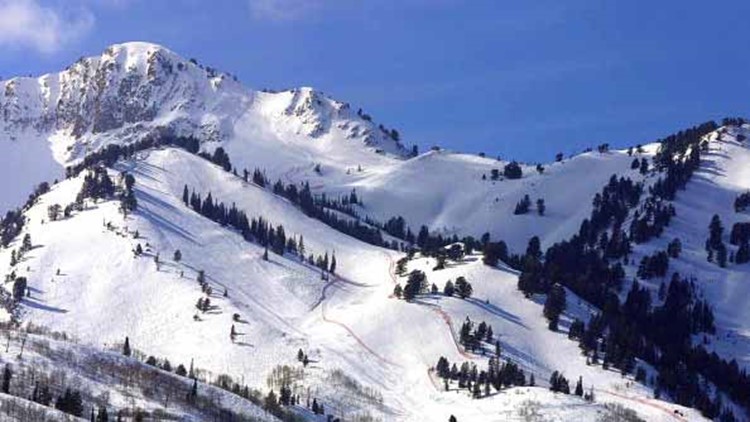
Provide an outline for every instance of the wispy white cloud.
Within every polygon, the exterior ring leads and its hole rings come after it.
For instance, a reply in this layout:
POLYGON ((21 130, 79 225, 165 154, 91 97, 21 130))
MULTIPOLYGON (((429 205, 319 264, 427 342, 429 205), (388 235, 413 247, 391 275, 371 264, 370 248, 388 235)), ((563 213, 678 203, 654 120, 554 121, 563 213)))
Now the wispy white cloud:
POLYGON ((309 16, 322 5, 323 0, 248 0, 251 13, 255 19, 278 21, 291 21, 303 19, 309 16))
POLYGON ((0 0, 0 47, 17 48, 30 48, 45 54, 53 53, 61 49, 64 45, 77 39, 89 31, 93 26, 95 20, 93 15, 88 9, 81 7, 74 7, 75 11, 71 10, 70 4, 64 3, 69 7, 46 5, 37 0, 0 0))

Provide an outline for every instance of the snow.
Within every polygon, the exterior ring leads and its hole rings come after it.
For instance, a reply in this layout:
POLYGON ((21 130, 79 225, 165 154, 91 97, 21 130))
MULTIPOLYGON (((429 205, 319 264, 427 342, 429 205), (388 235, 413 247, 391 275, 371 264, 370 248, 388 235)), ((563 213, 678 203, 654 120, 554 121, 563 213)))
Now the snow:
POLYGON ((661 282, 668 283, 672 273, 676 271, 685 277, 694 276, 702 293, 714 309, 718 333, 710 338, 709 350, 713 349, 726 358, 736 358, 741 365, 750 368, 750 309, 745 300, 750 294, 750 286, 747 281, 750 270, 747 264, 737 264, 729 263, 727 268, 721 268, 715 263, 709 263, 706 259, 705 243, 708 236, 708 226, 714 213, 719 215, 724 227, 724 240, 730 251, 736 251, 737 247, 729 244, 729 234, 734 223, 750 221, 745 212, 735 213, 733 204, 736 196, 750 190, 750 150, 747 145, 736 140, 738 134, 750 135, 750 127, 746 126, 741 129, 731 129, 718 140, 716 133, 710 135, 709 152, 702 154, 701 164, 684 191, 679 191, 673 204, 676 209, 676 217, 661 237, 643 245, 636 246, 632 257, 635 263, 627 272, 633 277, 642 256, 666 249, 667 243, 676 237, 682 241, 682 252, 679 258, 670 260, 668 276, 663 279, 653 279, 645 284, 652 286, 655 292, 661 282))
MULTIPOLYGON (((429 408, 429 419, 443 419, 452 412, 461 420, 496 420, 509 412, 515 414, 523 400, 540 401, 541 411, 561 416, 598 414, 604 402, 619 402, 653 420, 665 417, 665 410, 679 407, 650 399, 651 391, 617 375, 586 366, 574 343, 561 334, 548 331, 539 306, 523 298, 516 290, 516 275, 509 271, 489 269, 477 259, 437 272, 428 272, 429 279, 440 284, 446 279, 465 274, 475 286, 476 300, 425 298, 421 305, 388 298, 393 288, 396 253, 363 244, 303 215, 293 204, 239 178, 198 157, 174 148, 146 152, 115 166, 117 171, 127 170, 135 175, 139 209, 124 221, 115 202, 100 202, 66 220, 45 223, 47 205, 71 202, 80 187, 81 177, 59 183, 28 212, 29 223, 24 231, 30 233, 35 247, 18 266, 19 275, 29 276, 32 297, 23 300, 24 320, 69 333, 87 344, 105 348, 129 336, 134 347, 175 362, 194 362, 216 373, 230 373, 263 390, 265 377, 279 364, 295 365, 296 350, 303 347, 316 363, 306 371, 305 381, 336 415, 365 410, 388 420, 422 420, 429 408), (462 394, 440 392, 427 372, 442 354, 452 360, 465 359, 451 333, 466 316, 493 324, 509 356, 534 373, 542 386, 550 371, 558 368, 572 379, 580 375, 595 388, 600 403, 589 404, 571 397, 558 397, 542 388, 513 389, 477 402, 462 394), (262 215, 285 228, 288 235, 303 235, 309 253, 336 252, 341 277, 328 282, 320 280, 319 273, 293 259, 273 256, 268 263, 261 259, 263 249, 191 211, 181 203, 183 184, 248 212, 249 216, 262 215), (383 395, 383 405, 371 404, 353 392, 327 389, 325 381, 336 368, 383 395), (219 308, 193 321, 196 300, 202 295, 195 279, 197 269, 204 269, 215 290, 211 300, 219 308), (248 324, 236 324, 241 339, 233 344, 229 338, 231 315, 237 311, 248 324), (150 244, 145 257, 135 258, 131 252, 137 243, 150 244), (175 264, 170 257, 176 248, 182 251, 183 261, 175 264), (158 252, 162 263, 158 271, 152 258, 158 252), (228 288, 229 298, 222 298, 223 287, 228 288), (447 314, 452 322, 449 327, 441 313, 447 314), (114 232, 103 226, 110 221, 114 232), (140 239, 131 237, 137 229, 140 239)), ((0 252, 0 263, 5 266, 13 246, 0 252)), ((694 411, 681 409, 691 419, 700 419, 694 411)), ((470 358, 482 364, 487 360, 478 356, 470 358)), ((432 266, 417 259, 412 265, 432 266)))
MULTIPOLYGON (((587 365, 576 344, 563 334, 549 331, 541 310, 541 296, 528 301, 517 290, 517 273, 486 267, 476 255, 436 272, 430 259, 420 258, 409 263, 441 288, 446 281, 464 275, 476 289, 472 300, 427 295, 410 304, 390 297, 396 282, 395 263, 402 254, 364 244, 304 215, 293 204, 182 150, 167 148, 142 152, 110 169, 113 178, 122 170, 135 174, 139 210, 124 219, 115 202, 89 203, 86 210, 61 221, 47 222, 47 206, 72 203, 81 186, 81 177, 59 182, 28 211, 27 232, 35 245, 15 270, 29 279, 32 294, 22 302, 22 320, 69 333, 93 350, 106 349, 128 337, 136 348, 178 364, 191 361, 215 374, 228 373, 266 391, 266 378, 277 365, 297 366, 296 353, 301 347, 314 359, 301 382, 337 416, 370 414, 383 420, 445 420, 454 413, 460 421, 522 420, 520 409, 531 407, 552 420, 593 420, 607 412, 603 403, 620 403, 647 420, 702 420, 698 412, 653 398, 653 390, 615 372, 587 365), (472 360, 484 367, 487 358, 465 353, 454 341, 465 317, 490 323, 503 344, 504 355, 535 374, 539 388, 517 387, 477 401, 463 392, 445 392, 428 371, 442 355, 453 361, 472 360), (319 271, 289 256, 262 260, 263 248, 189 210, 180 200, 185 183, 195 191, 285 227, 286 235, 303 236, 308 253, 336 253, 339 274, 329 281, 321 280, 319 271), (544 387, 552 370, 561 370, 573 384, 579 375, 596 390, 596 403, 552 393, 544 387), (217 310, 201 315, 194 306, 201 294, 195 275, 205 269, 217 310), (241 336, 234 344, 229 337, 234 312, 246 322, 234 323, 241 336), (135 258, 132 252, 138 242, 146 249, 145 257, 135 258), (181 263, 171 258, 177 248, 183 253, 181 263), (356 381, 329 386, 333 378, 356 381)), ((0 82, 15 93, 1 98, 0 137, 0 177, 9 182, 0 183, 0 210, 22 203, 34 183, 61 177, 63 166, 79 162, 86 154, 110 143, 132 143, 166 127, 175 134, 198 134, 205 152, 223 146, 237 170, 262 168, 272 181, 310 182, 313 191, 334 196, 355 190, 365 204, 357 211, 382 221, 401 214, 416 233, 422 223, 447 235, 491 235, 493 240, 505 240, 514 252, 522 251, 530 237, 538 234, 544 247, 571 236, 591 211, 591 200, 613 174, 651 183, 654 179, 629 168, 633 158, 652 157, 658 147, 652 144, 631 158, 625 151, 591 152, 544 165, 543 173, 524 163, 522 179, 489 181, 492 169, 502 171, 505 161, 442 150, 430 151, 407 160, 402 146, 346 105, 308 87, 275 93, 252 91, 223 73, 213 73, 160 46, 147 43, 128 43, 111 47, 100 57, 85 59, 60 73, 0 82), (117 91, 132 79, 137 85, 122 102, 134 108, 126 113, 111 104, 113 121, 86 120, 101 103, 91 100, 101 94, 102 102, 118 100, 117 91), (525 195, 546 200, 546 214, 512 215, 517 202, 525 195), (102 92, 90 88, 97 77, 106 82, 102 92), (168 65, 185 70, 167 72, 168 65), (142 104, 156 104, 153 112, 142 104)), ((704 165, 675 203, 677 216, 662 238, 636 248, 635 257, 662 247, 676 235, 683 239, 683 256, 672 265, 697 276, 716 311, 720 330, 712 345, 722 354, 750 360, 750 311, 744 306, 746 270, 736 265, 724 270, 706 262, 703 246, 711 214, 719 212, 728 232, 732 222, 744 219, 730 207, 736 194, 750 188, 747 166, 750 152, 731 135, 714 143, 704 165)), ((563 330, 572 318, 588 318, 592 308, 569 292, 563 330)), ((0 274, 10 273, 9 258, 22 236, 0 254, 0 274)))
MULTIPOLYGON (((87 420, 92 408, 107 407, 111 419, 115 416, 114 409, 139 408, 150 412, 162 411, 183 421, 201 421, 207 416, 187 406, 173 395, 187 393, 192 387, 192 380, 151 367, 135 359, 123 357, 120 351, 104 350, 59 339, 54 339, 48 335, 23 333, 8 331, 3 333, 9 347, 0 357, 0 364, 9 366, 13 374, 10 384, 12 395, 0 394, 0 413, 4 414, 3 419, 14 414, 5 412, 6 407, 11 413, 14 406, 8 406, 10 402, 46 411, 50 420, 87 420), (45 381, 55 397, 63 392, 55 390, 63 387, 78 390, 83 397, 84 410, 83 419, 74 418, 24 399, 28 397, 36 382, 45 381), (173 391, 152 389, 154 382, 164 387, 169 383, 173 391), (21 374, 29 370, 35 378, 24 380, 21 374), (154 372, 147 378, 141 378, 142 373, 154 372)), ((210 397, 223 408, 254 421, 275 421, 279 420, 254 404, 217 387, 211 386, 201 381, 197 392, 204 397, 210 397)))

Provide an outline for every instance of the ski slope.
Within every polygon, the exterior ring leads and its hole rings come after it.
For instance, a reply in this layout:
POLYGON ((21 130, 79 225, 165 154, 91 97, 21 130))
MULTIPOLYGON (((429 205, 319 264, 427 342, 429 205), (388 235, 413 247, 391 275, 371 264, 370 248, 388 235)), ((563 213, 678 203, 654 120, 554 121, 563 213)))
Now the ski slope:
MULTIPOLYGON (((428 276, 432 282, 461 273, 478 280, 476 300, 424 298, 423 303, 408 303, 389 297, 396 281, 393 262, 400 255, 359 242, 303 215, 293 204, 180 149, 146 151, 129 161, 118 163, 112 173, 126 170, 135 176, 139 209, 125 219, 114 202, 89 203, 87 209, 61 221, 47 222, 46 209, 51 204, 72 202, 81 184, 81 177, 60 182, 28 212, 29 222, 23 233, 30 233, 34 247, 15 268, 19 276, 28 276, 32 295, 22 301, 23 320, 67 332, 85 343, 108 349, 128 336, 136 349, 177 362, 194 362, 215 374, 230 373, 263 390, 267 375, 279 364, 295 365, 297 349, 305 349, 315 363, 306 371, 305 382, 336 416, 369 413, 387 420, 440 420, 452 413, 464 420, 493 420, 518 411, 519 401, 539 401, 542 412, 557 415, 593 415, 603 411, 603 402, 616 402, 635 409, 650 420, 672 420, 658 407, 678 408, 649 398, 651 390, 633 385, 616 374, 587 367, 575 344, 559 334, 548 331, 539 306, 523 299, 516 290, 516 276, 512 272, 487 268, 476 259, 428 276), (455 322, 467 317, 492 321, 510 357, 534 373, 542 386, 551 370, 560 369, 572 378, 581 375, 594 386, 599 402, 591 405, 573 398, 557 397, 543 388, 513 389, 476 402, 467 395, 441 392, 427 371, 442 354, 454 361, 468 357, 455 343, 455 322), (340 273, 329 281, 321 280, 318 272, 290 257, 271 256, 270 262, 262 260, 263 249, 186 208, 181 199, 183 185, 245 210, 249 216, 263 215, 275 224, 283 224, 288 235, 303 235, 308 252, 336 252, 340 273), (326 388, 336 368, 382 396, 382 403, 353 390, 326 388), (194 308, 201 293, 195 277, 202 268, 214 290, 211 299, 217 308, 203 315, 194 308), (233 314, 238 312, 246 323, 236 323, 239 339, 233 343, 229 337, 233 314), (139 242, 147 249, 144 257, 135 258, 132 251, 139 242), (182 253, 182 262, 173 262, 172 254, 178 248, 182 253), (158 268, 152 257, 158 253, 161 262, 158 268), (201 321, 192 320, 197 312, 201 321)), ((0 261, 6 266, 13 246, 0 252, 0 261)), ((700 419, 693 411, 680 409, 692 419, 700 419)), ((468 356, 483 363, 486 358, 468 356)))
MULTIPOLYGON (((405 421, 446 420, 452 413, 461 421, 523 420, 526 409, 553 420, 595 420, 613 411, 604 405, 612 402, 634 410, 645 420, 701 420, 699 413, 654 398, 651 388, 586 363, 576 344, 563 333, 550 332, 542 315, 542 296, 527 300, 517 290, 517 274, 507 269, 487 268, 477 254, 437 272, 430 258, 411 260, 410 269, 422 269, 441 289, 446 280, 465 275, 476 289, 472 300, 426 295, 411 303, 394 299, 395 263, 402 254, 362 243, 302 214, 292 203, 180 149, 164 148, 143 151, 109 169, 113 179, 124 170, 136 176, 137 211, 124 218, 115 201, 88 202, 85 210, 60 221, 48 222, 47 206, 73 202, 82 185, 82 176, 58 182, 28 210, 25 229, 9 248, 0 250, 0 273, 29 277, 31 295, 21 302, 21 320, 68 333, 93 350, 113 349, 127 336, 136 348, 175 363, 195 362, 215 376, 224 372, 266 392, 268 375, 281 364, 297 368, 296 351, 302 348, 313 361, 295 387, 322 400, 330 412, 338 417, 405 421), (465 317, 491 324, 507 357, 535 375, 538 387, 516 387, 476 401, 463 392, 445 392, 430 370, 441 355, 453 362, 468 360, 485 365, 488 358, 466 352, 455 340, 465 317), (181 200, 185 184, 197 192, 284 227, 288 236, 303 236, 307 254, 336 253, 338 274, 324 281, 319 271, 291 256, 262 259, 264 248, 190 210, 181 200), (562 371, 573 384, 581 375, 598 399, 593 403, 547 391, 546 382, 552 370, 562 371), (194 305, 203 294, 196 280, 199 270, 206 272, 214 308, 204 315, 194 305), (34 246, 12 270, 9 257, 28 232, 34 246), (132 253, 138 243, 146 250, 140 258, 132 253), (234 343, 229 336, 232 324, 240 334, 234 343), (179 249, 184 259, 175 263, 172 253, 179 249)), ((416 234, 422 224, 445 235, 483 235, 507 242, 513 252, 522 252, 531 236, 540 236, 543 248, 573 235, 591 211, 591 201, 613 174, 649 184, 656 178, 630 169, 633 159, 652 158, 659 146, 651 144, 632 156, 623 151, 589 152, 544 165, 544 172, 523 163, 523 178, 490 180, 493 168, 501 173, 507 161, 437 149, 409 158, 397 137, 355 108, 308 87, 276 92, 247 89, 232 77, 150 43, 128 43, 109 47, 101 56, 83 59, 60 73, 0 82, 6 93, 0 100, 0 177, 13 183, 0 183, 0 211, 20 205, 36 183, 62 178, 64 166, 78 163, 89 153, 113 143, 124 145, 157 136, 188 135, 199 137, 204 153, 224 147, 238 173, 260 167, 272 182, 297 183, 309 181, 314 193, 338 196, 355 190, 364 203, 356 211, 381 221, 401 215, 416 234), (513 215, 514 207, 527 194, 533 203, 527 215, 513 215), (539 197, 546 202, 546 214, 538 216, 534 203, 539 197)), ((701 168, 675 202, 677 217, 661 238, 636 246, 628 276, 632 279, 641 256, 664 247, 674 236, 683 239, 683 254, 669 269, 696 276, 717 313, 718 336, 708 339, 711 348, 746 365, 750 358, 750 312, 745 304, 747 269, 734 264, 723 270, 705 260, 704 244, 711 215, 720 214, 727 236, 732 223, 748 219, 731 208, 735 195, 750 189, 747 166, 750 154, 733 129, 712 142, 701 168)), ((595 310, 569 292, 563 331, 572 317, 585 319, 595 310)), ((655 291, 661 279, 647 282, 655 291)))

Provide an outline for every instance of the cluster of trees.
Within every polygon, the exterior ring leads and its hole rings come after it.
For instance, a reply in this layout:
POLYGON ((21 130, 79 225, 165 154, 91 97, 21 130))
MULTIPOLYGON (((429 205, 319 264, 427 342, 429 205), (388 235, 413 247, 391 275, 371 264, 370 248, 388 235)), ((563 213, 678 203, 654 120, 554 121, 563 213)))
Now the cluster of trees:
POLYGON ((482 348, 482 343, 487 343, 492 344, 494 339, 494 334, 491 326, 483 321, 476 325, 468 316, 460 328, 459 335, 459 340, 464 347, 472 352, 482 348))
MULTIPOLYGON (((519 163, 515 161, 511 161, 504 166, 503 171, 503 176, 508 179, 520 179, 523 175, 522 169, 519 163)), ((490 179, 495 181, 500 179, 500 171, 497 169, 491 169, 490 174, 490 179)), ((540 174, 545 170, 541 165, 537 165, 537 170, 540 174)), ((487 179, 485 175, 483 175, 483 179, 487 179)))
POLYGON ((750 192, 745 192, 739 195, 738 195, 734 202, 734 208, 735 212, 741 212, 746 210, 750 204, 750 192))
POLYGON ((707 260, 710 262, 716 262, 721 268, 725 267, 727 263, 728 253, 727 248, 723 241, 723 226, 719 216, 715 214, 712 218, 709 227, 709 236, 706 242, 705 246, 707 253, 707 260))
POLYGON ((9 210, 4 217, 0 219, 0 246, 7 247, 21 232, 25 223, 25 219, 23 212, 32 206, 40 196, 48 192, 50 188, 48 182, 40 183, 29 196, 23 206, 15 210, 9 210))
POLYGON ((67 218, 71 215, 74 208, 74 204, 67 204, 64 208, 59 204, 53 204, 48 206, 47 212, 49 221, 53 222, 58 220, 62 218, 67 218))
MULTIPOLYGON (((70 215, 70 209, 81 210, 83 206, 84 199, 91 199, 95 201, 112 198, 117 192, 117 197, 120 202, 120 210, 125 214, 131 212, 137 208, 137 202, 133 188, 135 184, 135 180, 134 176, 126 172, 121 173, 119 179, 119 184, 116 186, 109 176, 106 168, 102 166, 93 166, 84 177, 84 179, 81 189, 77 195, 75 203, 65 207, 65 216, 70 215)), ((59 207, 52 210, 53 205, 48 210, 48 215, 52 221, 58 219, 54 216, 59 213, 59 207)))
MULTIPOLYGON (((459 367, 456 363, 452 363, 446 358, 441 356, 438 360, 435 369, 437 375, 443 380, 446 392, 450 387, 450 382, 458 382, 458 389, 465 389, 471 393, 474 398, 478 398, 490 396, 493 390, 497 391, 514 386, 524 386, 528 384, 523 370, 519 368, 517 364, 511 361, 501 362, 499 356, 489 358, 487 369, 479 370, 474 363, 463 362, 459 367)), ((528 385, 534 386, 535 382, 532 374, 528 385)))
POLYGON ((660 140, 660 148, 654 159, 655 166, 661 171, 666 171, 666 176, 658 179, 652 188, 653 194, 664 199, 673 200, 678 189, 683 189, 695 170, 700 166, 700 150, 708 145, 701 140, 704 136, 718 128, 716 122, 710 121, 677 133, 660 140))
MULTIPOLYGON (((178 381, 170 387, 168 381, 175 381, 174 376, 157 383, 164 388, 171 388, 172 392, 168 394, 170 400, 184 403, 205 413, 205 418, 230 421, 244 420, 239 416, 226 409, 216 406, 217 396, 208 389, 203 390, 199 387, 202 383, 204 371, 198 368, 194 368, 192 360, 188 368, 181 364, 175 367, 166 359, 158 359, 153 356, 147 356, 145 360, 146 365, 161 371, 169 372, 193 381, 186 386, 183 382, 178 381)), ((272 389, 264 396, 259 392, 237 382, 230 376, 226 374, 221 374, 214 379, 211 384, 263 408, 283 421, 299 421, 297 415, 284 407, 301 404, 300 396, 295 394, 286 382, 280 386, 278 395, 272 389)), ((122 346, 122 354, 127 357, 146 356, 132 348, 128 336, 122 346)), ((153 384, 154 376, 159 376, 158 372, 149 376, 148 380, 153 384)), ((322 405, 318 405, 318 414, 324 414, 322 405)), ((306 407, 310 408, 309 398, 306 407)))
MULTIPOLYGON (((54 401, 54 408, 64 413, 78 417, 82 417, 84 413, 84 406, 82 396, 79 390, 70 388, 66 388, 54 401)), ((40 405, 47 407, 52 406, 54 396, 46 379, 43 378, 34 382, 34 387, 30 397, 28 399, 40 405)), ((10 364, 6 364, 3 371, 2 388, 2 392, 5 394, 15 395, 15 392, 10 389, 13 382, 14 374, 10 364)), ((92 405, 91 414, 91 421, 100 422, 107 422, 109 419, 107 411, 105 407, 100 407, 98 413, 94 414, 94 408, 92 405)), ((18 388, 23 389, 20 385, 18 388)))
MULTIPOLYGON (((279 180, 274 187, 274 192, 288 199, 304 213, 343 233, 373 245, 398 249, 398 243, 393 244, 384 240, 379 226, 361 222, 351 206, 351 194, 345 205, 342 201, 328 200, 324 195, 317 199, 313 196, 308 182, 303 183, 299 189, 293 183, 286 186, 279 180), (341 211, 355 218, 341 218, 336 211, 341 211)), ((353 197, 357 201, 356 193, 353 193, 353 197)))
POLYGON ((746 119, 745 119, 741 117, 726 117, 722 119, 722 126, 741 126, 747 123, 746 119))
POLYGON ((27 252, 31 250, 33 246, 31 240, 30 234, 26 233, 23 238, 21 245, 17 250, 11 250, 10 266, 13 267, 17 265, 23 258, 27 252))
POLYGON ((25 223, 25 218, 21 210, 13 210, 7 212, 5 216, 0 221, 0 245, 7 247, 13 239, 15 239, 21 232, 25 223))
POLYGON ((566 307, 566 293, 564 288, 560 284, 555 284, 549 291, 546 298, 543 309, 543 313, 549 322, 549 328, 554 331, 557 331, 560 316, 566 307))
POLYGON ((639 265, 637 272, 637 276, 642 279, 650 279, 654 277, 664 277, 667 273, 669 266, 669 257, 666 251, 658 251, 652 255, 643 257, 639 265))
POLYGON ((232 167, 230 159, 228 155, 222 147, 219 147, 215 149, 213 154, 209 154, 205 152, 199 153, 200 156, 223 168, 226 172, 232 171, 233 167, 232 167))
POLYGON ((520 179, 522 176, 522 169, 519 163, 515 161, 512 161, 504 166, 503 175, 508 179, 520 179))
MULTIPOLYGON (((414 270, 409 273, 407 281, 404 287, 398 284, 394 287, 394 296, 409 301, 413 300, 418 295, 428 293, 428 282, 425 273, 419 270, 414 270)), ((451 297, 457 295, 462 299, 470 298, 473 293, 473 287, 463 276, 459 276, 455 282, 448 280, 443 289, 443 295, 451 297)), ((430 294, 438 294, 440 289, 433 283, 429 288, 430 294)), ((402 275, 405 271, 405 263, 403 268, 397 270, 397 274, 402 275)))
POLYGON ((514 215, 518 215, 527 214, 529 211, 531 205, 531 201, 529 195, 526 194, 516 205, 514 211, 514 215))
POLYGON ((635 157, 631 163, 631 169, 634 170, 639 170, 640 174, 644 175, 648 173, 649 169, 649 165, 647 160, 645 159, 647 158, 643 158, 639 159, 635 157))
POLYGON ((132 157, 135 153, 149 149, 164 146, 173 146, 181 148, 196 155, 200 149, 200 141, 194 137, 179 137, 163 133, 157 135, 145 138, 137 142, 131 143, 125 145, 115 144, 110 144, 100 150, 90 153, 79 163, 72 166, 66 167, 66 177, 71 178, 76 176, 86 169, 100 165, 106 167, 110 167, 120 159, 126 159, 132 157))
POLYGON ((310 361, 306 353, 301 349, 299 349, 297 355, 297 359, 305 368, 309 363, 310 361))
POLYGON ((744 222, 734 224, 730 233, 730 244, 738 246, 738 248, 734 257, 734 262, 738 264, 746 263, 750 261, 750 223, 744 222))
POLYGON ((645 200, 642 209, 634 212, 633 218, 630 227, 630 236, 633 242, 639 244, 647 241, 654 237, 659 237, 663 232, 664 228, 670 224, 672 217, 676 216, 676 211, 673 205, 665 202, 653 196, 645 200))
POLYGON ((76 203, 81 203, 87 198, 96 201, 109 198, 115 194, 115 185, 109 176, 106 168, 102 166, 93 166, 90 170, 84 177, 82 186, 76 198, 76 203))
POLYGON ((133 175, 123 171, 120 176, 120 184, 121 188, 119 193, 120 209, 125 215, 133 211, 137 208, 137 202, 133 188, 135 184, 135 179, 133 175))
MULTIPOLYGON (((265 246, 278 255, 290 253, 304 259, 305 255, 304 237, 288 237, 282 225, 274 226, 262 216, 255 218, 249 219, 244 211, 238 210, 234 204, 230 207, 226 206, 223 202, 213 199, 211 192, 203 199, 194 191, 190 191, 186 184, 183 191, 183 202, 196 212, 224 226, 232 227, 240 233, 246 241, 254 241, 265 246)), ((329 256, 327 252, 323 255, 315 257, 312 253, 306 258, 309 264, 318 266, 321 270, 334 273, 337 265, 335 255, 329 256)))
MULTIPOLYGON (((425 273, 419 270, 414 270, 409 273, 407 281, 403 289, 403 298, 408 301, 413 300, 417 295, 425 293, 427 288, 427 279, 425 273)), ((399 285, 396 286, 398 289, 399 285)))
MULTIPOLYGON (((612 178, 603 192, 595 197, 591 218, 584 221, 578 234, 547 249, 543 261, 534 241, 530 241, 526 254, 509 261, 520 269, 519 288, 527 292, 548 293, 556 283, 563 285, 599 308, 602 312, 585 324, 581 321, 574 322, 568 335, 579 340, 581 347, 588 355, 591 362, 616 367, 625 373, 634 371, 637 357, 659 369, 659 375, 655 381, 658 390, 667 392, 681 404, 696 407, 709 416, 721 411, 720 396, 699 381, 701 376, 731 395, 738 404, 750 409, 749 377, 734 361, 727 361, 692 344, 692 336, 715 331, 712 307, 697 295, 694 283, 675 274, 664 292, 664 303, 654 306, 649 290, 634 282, 623 304, 618 295, 624 273, 621 264, 610 260, 628 256, 631 238, 619 232, 629 210, 637 205, 643 188, 627 180, 612 178), (602 235, 611 228, 613 235, 602 235)), ((673 208, 660 202, 672 198, 675 191, 682 187, 700 162, 701 138, 717 126, 710 122, 664 139, 655 163, 658 170, 668 172, 660 187, 651 191, 649 201, 651 208, 650 224, 668 224, 668 218, 674 215, 673 208)), ((712 223, 707 244, 712 250, 720 249, 722 228, 719 221, 712 223)), ((675 241, 657 262, 667 261, 668 257, 678 255, 681 246, 675 241)), ((657 265, 660 273, 665 265, 657 265)))

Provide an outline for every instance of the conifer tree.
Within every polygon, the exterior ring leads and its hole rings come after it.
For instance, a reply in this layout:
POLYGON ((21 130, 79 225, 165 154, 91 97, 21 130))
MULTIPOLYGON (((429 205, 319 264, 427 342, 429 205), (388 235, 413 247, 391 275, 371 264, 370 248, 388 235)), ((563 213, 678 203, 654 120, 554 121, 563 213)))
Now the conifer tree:
POLYGON ((132 351, 131 350, 130 342, 129 341, 129 337, 126 336, 125 342, 123 348, 123 355, 126 356, 131 356, 132 351))
POLYGON ((2 388, 2 392, 6 394, 9 394, 10 388, 10 383, 13 375, 9 364, 6 364, 4 368, 3 379, 2 388))

